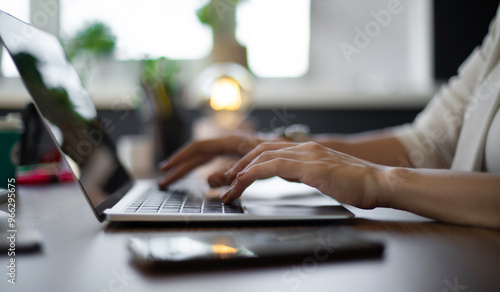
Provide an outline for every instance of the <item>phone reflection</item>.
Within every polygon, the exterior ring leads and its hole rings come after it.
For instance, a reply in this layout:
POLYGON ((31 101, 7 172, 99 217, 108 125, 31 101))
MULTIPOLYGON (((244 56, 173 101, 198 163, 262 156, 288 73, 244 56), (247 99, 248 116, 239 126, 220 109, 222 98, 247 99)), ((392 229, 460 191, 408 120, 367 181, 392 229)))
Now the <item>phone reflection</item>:
POLYGON ((192 260, 215 259, 223 259, 257 257, 254 253, 235 241, 230 240, 230 238, 226 236, 206 238, 207 239, 196 239, 185 236, 177 237, 153 237, 146 240, 136 238, 131 240, 130 247, 141 255, 142 258, 157 261, 181 261, 192 260))

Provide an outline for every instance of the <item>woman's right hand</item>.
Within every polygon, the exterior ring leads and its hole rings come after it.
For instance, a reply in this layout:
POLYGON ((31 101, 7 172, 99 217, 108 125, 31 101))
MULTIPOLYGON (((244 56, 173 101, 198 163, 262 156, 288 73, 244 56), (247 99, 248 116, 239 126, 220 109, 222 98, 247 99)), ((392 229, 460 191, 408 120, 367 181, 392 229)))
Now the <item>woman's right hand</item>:
MULTIPOLYGON (((193 141, 184 146, 170 157, 160 164, 160 169, 165 173, 163 177, 159 179, 158 184, 161 189, 182 177, 198 166, 208 162, 218 155, 234 155, 238 157, 242 157, 261 143, 269 140, 262 139, 254 132, 248 133, 240 133, 212 139, 193 141)), ((210 185, 222 185, 223 183, 215 180, 223 177, 223 173, 227 170, 222 170, 211 175, 209 179, 210 185)))

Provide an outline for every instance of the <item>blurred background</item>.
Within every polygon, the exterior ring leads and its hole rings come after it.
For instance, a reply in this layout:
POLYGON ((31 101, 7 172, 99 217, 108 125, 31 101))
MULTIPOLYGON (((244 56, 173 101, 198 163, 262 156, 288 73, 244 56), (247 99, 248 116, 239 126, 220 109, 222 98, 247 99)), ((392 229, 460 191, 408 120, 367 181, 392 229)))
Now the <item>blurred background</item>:
MULTIPOLYGON (((251 79, 250 101, 245 109, 252 117, 252 128, 268 130, 297 123, 308 124, 312 133, 328 132, 345 133, 358 132, 410 122, 443 83, 456 73, 457 67, 482 40, 496 11, 499 0, 485 0, 475 4, 464 0, 399 0, 138 0, 0 0, 0 9, 59 37, 94 101, 101 116, 112 120, 117 128, 110 134, 114 141, 125 135, 140 135, 147 130, 148 103, 158 101, 156 82, 160 82, 169 103, 188 129, 197 118, 205 114, 206 106, 199 95, 203 72, 217 64, 238 64, 248 72, 251 79)), ((2 47, 0 61, 0 115, 21 111, 30 100, 9 57, 2 47)), ((153 106, 152 112, 164 112, 161 103, 153 106)))

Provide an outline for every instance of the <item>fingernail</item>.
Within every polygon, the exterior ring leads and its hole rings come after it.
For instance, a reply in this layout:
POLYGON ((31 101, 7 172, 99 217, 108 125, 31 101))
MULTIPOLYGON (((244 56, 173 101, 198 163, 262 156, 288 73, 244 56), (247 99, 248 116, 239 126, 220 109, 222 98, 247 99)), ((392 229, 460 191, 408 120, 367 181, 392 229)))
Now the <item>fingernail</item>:
POLYGON ((221 200, 223 203, 227 203, 227 202, 229 198, 229 192, 231 191, 226 192, 221 198, 221 200))
POLYGON ((239 172, 237 175, 237 178, 239 178, 245 175, 246 172, 245 171, 241 171, 243 172, 239 172))
POLYGON ((225 185, 227 183, 228 179, 227 175, 223 174, 221 174, 218 178, 220 183, 222 184, 220 185, 225 185))
POLYGON ((209 179, 209 184, 212 188, 219 187, 225 185, 227 185, 228 180, 226 176, 223 174, 219 174, 221 175, 214 176, 210 176, 209 179))
POLYGON ((233 189, 233 187, 232 187, 221 197, 221 201, 225 203, 227 202, 230 196, 230 194, 233 189))
POLYGON ((168 186, 169 182, 170 179, 168 178, 162 178, 157 181, 157 183, 160 189, 164 189, 168 186))

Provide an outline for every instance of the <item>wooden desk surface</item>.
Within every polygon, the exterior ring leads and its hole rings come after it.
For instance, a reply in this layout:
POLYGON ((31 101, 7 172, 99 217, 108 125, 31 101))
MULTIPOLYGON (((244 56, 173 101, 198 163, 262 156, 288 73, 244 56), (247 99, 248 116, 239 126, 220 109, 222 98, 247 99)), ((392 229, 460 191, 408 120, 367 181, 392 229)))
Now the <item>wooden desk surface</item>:
POLYGON ((5 273, 8 256, 0 255, 0 266, 3 266, 0 287, 0 291, 64 291, 68 292, 87 291, 265 291, 273 292, 278 291, 440 291, 500 291, 500 231, 441 224, 409 213, 388 209, 364 210, 350 208, 357 218, 347 221, 344 225, 357 230, 365 237, 385 242, 385 251, 382 258, 340 262, 324 262, 311 267, 300 264, 246 269, 188 272, 172 274, 149 275, 142 272, 133 265, 126 244, 129 237, 183 231, 197 232, 208 228, 176 227, 152 227, 143 229, 117 228, 97 221, 77 186, 73 184, 19 188, 17 216, 25 225, 40 230, 44 239, 42 253, 17 255, 17 285, 8 284, 5 273))

